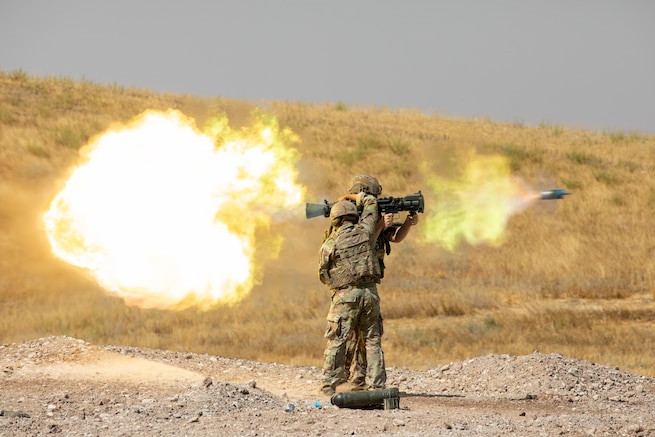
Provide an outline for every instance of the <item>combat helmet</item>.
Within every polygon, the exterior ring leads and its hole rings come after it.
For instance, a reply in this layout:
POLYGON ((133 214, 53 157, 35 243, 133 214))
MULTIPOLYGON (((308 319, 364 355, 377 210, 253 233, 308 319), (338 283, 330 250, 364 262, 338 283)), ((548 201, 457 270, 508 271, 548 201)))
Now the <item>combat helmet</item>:
POLYGON ((382 187, 376 178, 368 175, 362 174, 353 177, 350 182, 348 186, 348 192, 352 194, 356 194, 360 192, 365 192, 372 195, 376 196, 376 197, 380 195, 382 191, 382 187))
POLYGON ((330 215, 330 220, 334 221, 339 218, 345 216, 353 216, 354 221, 358 220, 359 216, 356 205, 351 201, 345 200, 341 200, 334 204, 331 208, 330 215))

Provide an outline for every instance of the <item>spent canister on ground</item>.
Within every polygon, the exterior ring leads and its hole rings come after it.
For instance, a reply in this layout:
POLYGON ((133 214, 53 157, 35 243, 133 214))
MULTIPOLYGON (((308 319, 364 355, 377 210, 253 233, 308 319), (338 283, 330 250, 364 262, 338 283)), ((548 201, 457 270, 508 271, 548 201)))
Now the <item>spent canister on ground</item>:
POLYGON ((385 399, 391 399, 398 400, 400 396, 398 388, 388 388, 390 389, 374 390, 369 390, 346 392, 338 392, 333 395, 331 399, 332 404, 342 408, 367 408, 385 405, 385 407, 390 404, 391 408, 398 408, 399 403, 398 401, 390 402, 385 402, 385 399))

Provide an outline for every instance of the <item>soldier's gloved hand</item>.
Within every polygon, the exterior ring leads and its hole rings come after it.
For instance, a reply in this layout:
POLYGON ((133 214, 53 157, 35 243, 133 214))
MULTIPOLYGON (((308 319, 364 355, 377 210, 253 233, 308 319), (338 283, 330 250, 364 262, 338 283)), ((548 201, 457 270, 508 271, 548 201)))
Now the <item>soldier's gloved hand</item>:
POLYGON ((417 224, 419 219, 417 214, 408 214, 408 215, 406 218, 405 222, 410 224, 411 225, 415 225, 417 224))
POLYGON ((384 229, 386 229, 392 226, 393 224, 394 214, 390 213, 387 213, 383 215, 384 225, 384 229))

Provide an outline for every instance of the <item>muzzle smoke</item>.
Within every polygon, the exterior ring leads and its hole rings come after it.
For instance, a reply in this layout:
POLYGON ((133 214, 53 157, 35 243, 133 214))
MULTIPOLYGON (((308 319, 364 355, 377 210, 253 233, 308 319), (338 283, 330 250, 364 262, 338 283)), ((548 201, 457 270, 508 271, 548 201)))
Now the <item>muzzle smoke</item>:
POLYGON ((498 245, 502 244, 509 218, 514 214, 522 211, 538 198, 520 179, 511 175, 509 161, 501 156, 483 156, 471 151, 467 156, 459 158, 450 169, 446 177, 441 177, 425 165, 423 169, 424 176, 431 192, 423 228, 427 242, 435 243, 452 252, 460 243, 498 245))

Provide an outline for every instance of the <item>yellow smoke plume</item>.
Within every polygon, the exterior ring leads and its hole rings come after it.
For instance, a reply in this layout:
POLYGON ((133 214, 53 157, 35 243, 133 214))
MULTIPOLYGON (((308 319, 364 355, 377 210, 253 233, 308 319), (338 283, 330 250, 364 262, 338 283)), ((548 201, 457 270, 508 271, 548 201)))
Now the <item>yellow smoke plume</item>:
POLYGON ((426 212, 426 218, 423 228, 427 242, 438 244, 446 250, 453 251, 463 242, 473 245, 487 244, 492 245, 500 245, 503 240, 509 218, 514 214, 526 208, 535 197, 520 179, 511 175, 508 159, 501 156, 484 156, 470 150, 465 156, 460 156, 451 161, 452 166, 448 170, 446 176, 439 176, 434 170, 429 168, 429 163, 423 166, 423 173, 430 190, 429 208, 426 212))

